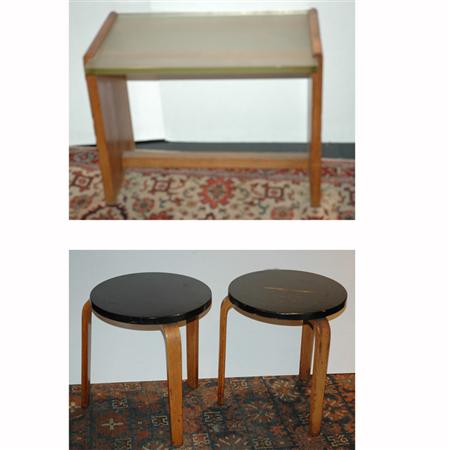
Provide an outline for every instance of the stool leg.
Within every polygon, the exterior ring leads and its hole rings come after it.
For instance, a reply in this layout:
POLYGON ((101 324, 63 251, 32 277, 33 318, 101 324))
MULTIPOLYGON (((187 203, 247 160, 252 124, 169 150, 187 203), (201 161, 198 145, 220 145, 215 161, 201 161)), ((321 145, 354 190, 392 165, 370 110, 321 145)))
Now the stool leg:
POLYGON ((308 321, 304 321, 302 326, 301 349, 300 357, 299 374, 299 379, 306 381, 309 379, 311 368, 312 354, 314 335, 313 327, 308 321))
POLYGON ((325 391, 328 359, 330 342, 330 329, 328 320, 325 318, 312 321, 314 328, 315 338, 314 361, 311 394, 310 419, 310 427, 309 434, 316 437, 320 432, 323 408, 324 395, 325 391))
POLYGON ((169 408, 171 436, 172 443, 175 447, 183 444, 183 421, 182 398, 182 385, 181 344, 179 328, 175 325, 170 324, 162 326, 162 332, 165 339, 166 349, 166 358, 168 386, 169 408))
POLYGON ((198 388, 198 358, 199 336, 199 320, 195 319, 187 323, 186 329, 187 351, 187 367, 188 377, 187 382, 190 387, 194 388, 198 388))
POLYGON ((229 310, 232 308, 232 304, 227 296, 223 301, 221 305, 220 320, 220 327, 219 350, 219 357, 218 380, 218 403, 223 405, 224 395, 225 373, 226 347, 227 318, 229 310))
POLYGON ((90 358, 91 336, 91 323, 92 309, 90 299, 84 305, 82 311, 82 356, 81 393, 81 406, 84 408, 89 405, 90 377, 90 358))

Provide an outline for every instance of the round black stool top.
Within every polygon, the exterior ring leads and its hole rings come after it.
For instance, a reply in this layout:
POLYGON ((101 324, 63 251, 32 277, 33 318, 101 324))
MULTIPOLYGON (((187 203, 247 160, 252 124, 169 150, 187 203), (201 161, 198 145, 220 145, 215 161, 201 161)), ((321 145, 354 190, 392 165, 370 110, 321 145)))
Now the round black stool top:
POLYGON ((119 276, 102 282, 91 291, 90 298, 93 310, 102 316, 116 321, 135 324, 161 324, 177 322, 194 318, 207 309, 211 303, 211 290, 207 285, 196 279, 186 276, 168 273, 137 273, 119 276))
POLYGON ((266 317, 290 320, 309 320, 322 318, 337 312, 344 307, 347 297, 347 293, 344 287, 332 279, 313 273, 291 270, 265 270, 247 274, 236 278, 229 286, 229 298, 231 302, 241 309, 250 313, 266 317))

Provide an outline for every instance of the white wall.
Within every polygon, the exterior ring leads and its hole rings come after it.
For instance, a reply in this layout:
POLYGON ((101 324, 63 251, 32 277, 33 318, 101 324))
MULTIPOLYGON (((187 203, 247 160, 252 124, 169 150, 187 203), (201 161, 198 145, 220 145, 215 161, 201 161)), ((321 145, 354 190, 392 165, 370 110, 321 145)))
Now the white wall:
MULTIPOLYGON (((306 116, 307 80, 215 80, 211 81, 129 82, 133 122, 136 140, 165 138, 172 141, 307 142, 306 116)), ((312 7, 318 8, 324 53, 323 134, 323 142, 354 142, 354 2, 318 1, 175 1, 121 2, 105 1, 101 2, 71 1, 70 6, 70 145, 95 142, 82 66, 82 56, 89 45, 107 14, 112 10, 119 12, 181 11, 303 10, 312 7)))
MULTIPOLYGON (((349 295, 345 312, 330 322, 332 333, 329 366, 329 373, 355 372, 354 358, 355 342, 354 251, 70 251, 70 306, 69 310, 70 384, 80 383, 81 327, 81 309, 92 288, 103 280, 126 273, 146 271, 175 272, 198 278, 210 286, 213 294, 212 308, 200 322, 200 344, 199 373, 201 378, 217 378, 219 317, 220 303, 226 294, 229 283, 236 277, 248 272, 270 268, 298 269, 319 273, 337 280, 347 289, 349 295)), ((92 321, 92 382, 107 382, 160 380, 166 377, 164 342, 160 332, 127 330, 109 325, 93 316, 92 321)), ((268 324, 252 320, 232 310, 229 314, 228 333, 227 376, 247 376, 289 374, 297 373, 299 361, 300 327, 281 326, 268 324)), ((186 377, 185 344, 185 327, 181 330, 183 342, 183 372, 186 377)))
MULTIPOLYGON (((69 7, 69 145, 95 144, 95 138, 82 62, 83 56, 110 11, 122 12, 150 12, 150 2, 126 2, 104 1, 100 2, 70 1, 69 7)), ((128 82, 133 127, 136 140, 141 140, 162 138, 164 134, 159 88, 159 83, 128 82)))

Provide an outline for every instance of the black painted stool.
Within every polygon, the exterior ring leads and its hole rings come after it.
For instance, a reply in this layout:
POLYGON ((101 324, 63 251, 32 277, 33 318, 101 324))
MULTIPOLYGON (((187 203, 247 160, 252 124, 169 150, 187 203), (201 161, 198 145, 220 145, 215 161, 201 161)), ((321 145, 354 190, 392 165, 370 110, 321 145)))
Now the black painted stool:
POLYGON ((311 273, 291 270, 265 270, 244 275, 235 279, 229 286, 228 295, 221 304, 218 391, 218 402, 222 405, 224 398, 226 340, 227 314, 232 307, 243 314, 255 319, 289 325, 302 325, 302 332, 299 377, 303 380, 308 380, 310 375, 313 344, 314 339, 314 363, 312 380, 309 434, 315 436, 320 433, 330 340, 330 329, 327 317, 343 309, 347 298, 347 293, 344 287, 330 278, 311 273))
POLYGON ((181 445, 183 441, 182 384, 182 359, 179 326, 187 325, 187 349, 188 385, 194 388, 198 387, 198 326, 199 316, 207 310, 211 303, 211 290, 203 283, 193 278, 181 275, 166 273, 138 273, 120 276, 103 282, 95 287, 90 294, 90 298, 84 305, 82 315, 82 408, 89 405, 90 327, 92 311, 101 320, 120 327, 145 330, 161 330, 165 339, 171 437, 173 445, 181 445))

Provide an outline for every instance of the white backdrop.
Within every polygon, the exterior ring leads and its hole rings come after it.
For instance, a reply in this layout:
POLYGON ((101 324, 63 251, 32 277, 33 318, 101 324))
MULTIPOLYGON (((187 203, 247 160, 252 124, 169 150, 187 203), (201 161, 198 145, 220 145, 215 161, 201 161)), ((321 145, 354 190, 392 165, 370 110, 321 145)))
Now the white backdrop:
MULTIPOLYGON (((128 82, 133 123, 136 140, 165 139, 176 141, 259 142, 307 142, 307 80, 206 80, 200 81, 128 82)), ((298 10, 314 7, 318 9, 324 53, 323 142, 354 142, 354 54, 355 50, 354 33, 354 3, 350 1, 180 1, 115 2, 111 1, 93 2, 76 0, 70 2, 70 52, 69 56, 70 72, 70 145, 95 143, 82 63, 82 57, 108 13, 113 10, 118 12, 201 11, 298 10)))
MULTIPOLYGON (((354 251, 70 251, 70 383, 80 383, 81 327, 81 309, 93 287, 103 280, 126 273, 148 271, 175 272, 198 278, 210 286, 213 296, 213 303, 209 313, 200 320, 200 342, 199 373, 201 378, 217 378, 219 317, 220 303, 226 294, 229 283, 236 277, 248 272, 270 268, 298 269, 319 273, 334 279, 342 284, 347 290, 349 295, 345 311, 330 322, 332 333, 329 366, 329 373, 355 372, 354 352, 355 344, 354 251)), ((92 382, 99 382, 159 380, 166 378, 164 341, 160 332, 128 330, 109 325, 93 316, 92 321, 92 382)), ((268 324, 252 320, 232 310, 229 314, 228 333, 227 376, 245 376, 293 374, 298 372, 301 328, 268 324)), ((183 372, 186 377, 185 332, 184 326, 181 330, 183 342, 183 372)))

